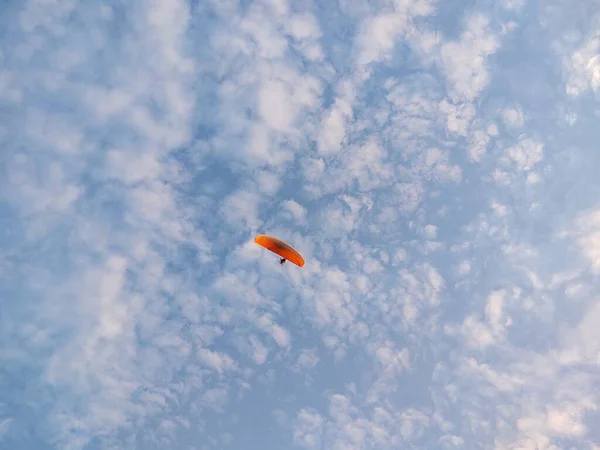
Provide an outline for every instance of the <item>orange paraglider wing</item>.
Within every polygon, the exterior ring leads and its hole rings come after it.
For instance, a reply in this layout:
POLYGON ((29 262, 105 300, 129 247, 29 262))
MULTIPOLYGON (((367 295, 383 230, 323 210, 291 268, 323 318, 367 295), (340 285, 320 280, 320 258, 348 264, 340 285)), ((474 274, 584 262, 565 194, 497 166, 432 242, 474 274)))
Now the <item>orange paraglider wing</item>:
POLYGON ((257 235, 254 240, 255 243, 271 251, 300 267, 304 266, 305 262, 301 254, 291 246, 285 242, 272 236, 264 235, 257 235))

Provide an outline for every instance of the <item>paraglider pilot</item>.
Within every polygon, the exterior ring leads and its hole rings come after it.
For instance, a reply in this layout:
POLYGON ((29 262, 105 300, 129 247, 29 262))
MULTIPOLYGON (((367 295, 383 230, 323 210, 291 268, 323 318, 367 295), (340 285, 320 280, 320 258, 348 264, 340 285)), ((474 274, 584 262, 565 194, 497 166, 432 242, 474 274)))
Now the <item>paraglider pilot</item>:
POLYGON ((276 254, 280 257, 279 261, 280 265, 284 265, 288 261, 300 267, 303 267, 305 263, 304 259, 300 253, 287 243, 272 236, 266 235, 257 235, 254 240, 255 243, 276 254))

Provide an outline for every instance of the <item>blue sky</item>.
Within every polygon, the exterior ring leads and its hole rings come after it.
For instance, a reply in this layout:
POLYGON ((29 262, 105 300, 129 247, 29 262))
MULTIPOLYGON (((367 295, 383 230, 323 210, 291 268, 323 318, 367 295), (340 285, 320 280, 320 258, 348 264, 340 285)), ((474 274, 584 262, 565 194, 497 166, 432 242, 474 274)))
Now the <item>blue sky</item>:
POLYGON ((452 0, 297 1, 280 0, 130 1, 27 0, 2 3, 0 19, 0 449, 329 449, 455 449, 600 450, 599 380, 600 168, 600 14, 594 1, 528 0, 468 1, 452 0), (305 255, 306 266, 279 265, 276 257, 252 243, 259 232, 284 238, 305 255))

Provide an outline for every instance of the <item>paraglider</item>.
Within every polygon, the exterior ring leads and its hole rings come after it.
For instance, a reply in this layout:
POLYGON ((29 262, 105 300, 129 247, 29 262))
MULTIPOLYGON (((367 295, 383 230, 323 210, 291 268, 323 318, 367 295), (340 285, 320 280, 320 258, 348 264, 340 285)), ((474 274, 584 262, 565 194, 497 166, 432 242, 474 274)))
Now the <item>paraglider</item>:
POLYGON ((267 235, 257 235, 254 240, 255 243, 282 257, 279 262, 282 266, 287 260, 298 266, 303 267, 305 263, 304 259, 301 254, 290 245, 280 239, 267 235))

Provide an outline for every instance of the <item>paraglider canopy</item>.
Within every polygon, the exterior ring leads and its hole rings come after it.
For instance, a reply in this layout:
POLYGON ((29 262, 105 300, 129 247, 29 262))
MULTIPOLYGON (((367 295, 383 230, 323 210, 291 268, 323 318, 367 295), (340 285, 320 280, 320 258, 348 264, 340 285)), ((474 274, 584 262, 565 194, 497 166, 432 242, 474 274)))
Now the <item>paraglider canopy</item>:
POLYGON ((272 236, 264 235, 257 235, 254 240, 255 243, 265 248, 278 255, 282 258, 280 261, 282 263, 288 260, 300 267, 304 266, 305 262, 301 254, 291 246, 285 242, 272 236))

